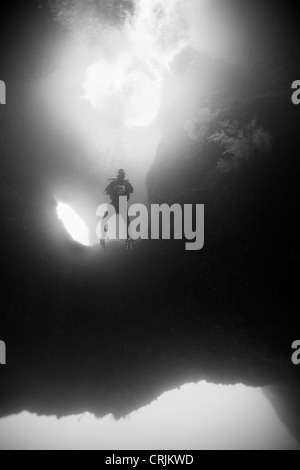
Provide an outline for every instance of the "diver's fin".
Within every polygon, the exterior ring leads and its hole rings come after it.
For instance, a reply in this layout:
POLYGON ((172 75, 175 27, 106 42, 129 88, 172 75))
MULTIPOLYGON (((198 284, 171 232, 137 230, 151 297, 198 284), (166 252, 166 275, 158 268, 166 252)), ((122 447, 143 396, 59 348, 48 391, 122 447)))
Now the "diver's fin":
POLYGON ((129 237, 126 241, 125 247, 125 251, 128 252, 132 251, 133 249, 134 244, 132 239, 130 238, 129 237))

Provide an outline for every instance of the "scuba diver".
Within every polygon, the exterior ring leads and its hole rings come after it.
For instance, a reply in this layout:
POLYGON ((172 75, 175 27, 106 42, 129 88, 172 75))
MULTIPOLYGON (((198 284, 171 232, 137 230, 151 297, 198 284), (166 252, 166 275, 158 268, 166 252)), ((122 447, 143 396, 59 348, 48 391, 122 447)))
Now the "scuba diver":
MULTIPOLYGON (((105 189, 104 193, 110 197, 111 201, 111 205, 115 208, 116 214, 119 214, 119 198, 126 196, 128 202, 134 190, 129 180, 125 179, 126 177, 126 172, 122 169, 120 169, 117 174, 117 177, 112 179, 109 185, 105 189)), ((131 251, 133 248, 133 240, 129 237, 129 233, 127 237, 125 248, 125 251, 131 251)), ((105 240, 101 240, 101 245, 105 251, 106 249, 105 244, 105 240)), ((129 218, 127 215, 127 221, 129 227, 129 218)))
POLYGON ((133 187, 129 181, 125 179, 126 175, 125 171, 122 169, 120 169, 117 174, 117 178, 112 179, 110 183, 105 190, 105 192, 111 199, 111 203, 115 208, 117 215, 119 212, 119 198, 122 196, 127 196, 127 200, 129 201, 131 195, 134 191, 133 187))

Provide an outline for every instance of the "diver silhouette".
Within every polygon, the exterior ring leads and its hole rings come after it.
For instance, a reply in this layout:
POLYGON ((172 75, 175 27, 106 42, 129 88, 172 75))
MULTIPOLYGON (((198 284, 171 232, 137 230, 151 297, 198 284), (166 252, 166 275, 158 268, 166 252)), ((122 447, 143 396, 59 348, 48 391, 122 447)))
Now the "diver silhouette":
MULTIPOLYGON (((119 213, 119 203, 120 197, 126 196, 128 202, 134 191, 133 187, 130 182, 130 181, 126 179, 126 172, 122 169, 120 169, 117 174, 117 177, 112 179, 109 185, 105 189, 104 193, 109 196, 111 200, 111 204, 114 208, 118 216, 119 213)), ((128 232, 125 247, 125 251, 131 251, 133 248, 133 241, 130 237, 128 232)), ((101 240, 101 246, 106 250, 105 240, 101 240)), ((129 218, 127 214, 127 226, 129 226, 129 218)), ((104 215, 107 216, 108 214, 104 215)))

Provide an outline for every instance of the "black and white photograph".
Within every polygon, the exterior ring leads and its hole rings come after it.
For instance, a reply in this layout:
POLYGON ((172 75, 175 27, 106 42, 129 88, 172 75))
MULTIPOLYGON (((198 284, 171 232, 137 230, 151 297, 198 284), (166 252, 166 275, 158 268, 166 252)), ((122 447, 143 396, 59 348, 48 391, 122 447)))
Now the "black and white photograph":
POLYGON ((0 249, 1 253, 0 314, 0 450, 98 450, 100 465, 138 468, 200 465, 199 450, 300 450, 300 225, 298 221, 300 197, 300 11, 297 1, 274 0, 0 0, 0 249))

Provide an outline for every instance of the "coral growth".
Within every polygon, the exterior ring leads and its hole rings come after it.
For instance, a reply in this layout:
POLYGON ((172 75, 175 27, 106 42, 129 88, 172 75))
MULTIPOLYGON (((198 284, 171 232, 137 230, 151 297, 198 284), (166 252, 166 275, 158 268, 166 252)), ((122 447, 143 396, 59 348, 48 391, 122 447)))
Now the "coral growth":
POLYGON ((250 122, 245 125, 242 125, 236 120, 232 122, 228 121, 223 122, 219 125, 221 130, 217 131, 207 139, 211 142, 214 142, 220 145, 224 151, 221 158, 218 163, 218 169, 223 173, 228 173, 232 171, 237 171, 250 162, 253 157, 269 153, 271 151, 273 143, 273 139, 270 133, 259 126, 256 116, 250 122))

